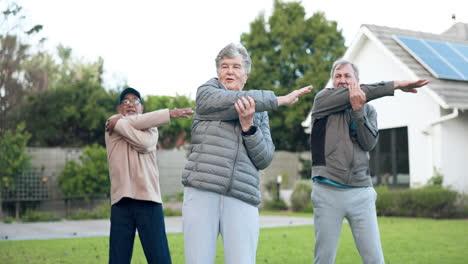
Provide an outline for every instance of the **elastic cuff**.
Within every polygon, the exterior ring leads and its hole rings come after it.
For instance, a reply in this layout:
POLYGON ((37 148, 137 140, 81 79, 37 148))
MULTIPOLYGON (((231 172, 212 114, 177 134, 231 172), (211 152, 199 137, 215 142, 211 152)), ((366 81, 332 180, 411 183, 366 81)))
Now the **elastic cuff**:
POLYGON ((254 125, 252 125, 247 132, 242 131, 242 135, 245 136, 249 136, 255 134, 256 130, 257 132, 257 127, 254 125))

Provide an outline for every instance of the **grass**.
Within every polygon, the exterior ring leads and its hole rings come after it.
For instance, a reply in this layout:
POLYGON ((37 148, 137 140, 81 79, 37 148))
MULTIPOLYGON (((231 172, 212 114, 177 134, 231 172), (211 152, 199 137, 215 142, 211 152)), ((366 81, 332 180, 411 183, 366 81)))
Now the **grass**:
MULTIPOLYGON (((386 264, 401 263, 419 263, 423 264, 438 263, 466 263, 468 242, 468 220, 442 220, 407 218, 379 218, 379 223, 386 264)), ((14 241, 0 241, 0 263, 6 264, 15 263, 45 263, 49 264, 62 263, 108 263, 108 237, 94 237, 87 238, 14 241)), ((257 254, 257 263, 280 264, 291 264, 312 263, 314 239, 313 226, 301 226, 297 227, 271 228, 261 229, 257 254)), ((351 232, 348 225, 344 223, 338 251, 336 263, 362 263, 355 247, 351 232)), ((174 264, 184 263, 183 234, 169 234, 168 238, 174 264)), ((144 255, 140 242, 136 238, 132 264, 146 263, 144 255)), ((216 263, 224 263, 221 239, 218 244, 216 263)))
POLYGON ((302 217, 307 217, 312 218, 314 214, 310 213, 295 212, 287 211, 274 211, 262 210, 261 212, 260 210, 260 215, 268 215, 283 216, 302 217))

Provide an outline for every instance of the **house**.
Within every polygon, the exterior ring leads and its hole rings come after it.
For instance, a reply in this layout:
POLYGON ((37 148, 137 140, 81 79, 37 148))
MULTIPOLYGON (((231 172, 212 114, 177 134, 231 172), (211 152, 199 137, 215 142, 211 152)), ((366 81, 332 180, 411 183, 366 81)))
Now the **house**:
MULTIPOLYGON (((378 110, 379 142, 371 154, 370 167, 374 184, 386 184, 403 187, 417 187, 426 184, 430 178, 436 175, 443 175, 443 185, 468 194, 468 24, 456 23, 443 34, 436 34, 372 25, 363 25, 343 57, 357 64, 360 70, 360 83, 367 83, 394 80, 407 80, 428 79, 430 83, 419 90, 418 95, 396 91, 394 96, 385 97, 369 102, 378 110)), ((305 128, 306 133, 310 133, 310 114, 302 124, 305 128)), ((326 87, 333 86, 330 79, 326 87)))

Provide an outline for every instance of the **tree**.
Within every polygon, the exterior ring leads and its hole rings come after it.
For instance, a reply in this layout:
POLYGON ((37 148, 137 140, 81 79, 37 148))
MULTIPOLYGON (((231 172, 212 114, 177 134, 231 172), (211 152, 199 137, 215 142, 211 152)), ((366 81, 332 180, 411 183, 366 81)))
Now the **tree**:
MULTIPOLYGON (((47 54, 41 53, 42 62, 37 55, 34 60, 30 60, 28 65, 32 70, 36 64, 38 68, 42 67, 47 74, 48 87, 45 91, 29 93, 26 103, 22 104, 17 120, 25 120, 27 125, 26 129, 32 133, 31 146, 57 146, 80 147, 95 143, 104 145, 104 125, 107 119, 116 112, 117 99, 119 94, 118 90, 105 90, 102 85, 103 60, 99 58, 94 62, 87 62, 72 59, 72 49, 61 46, 57 46, 57 52, 61 63, 57 63, 47 54)), ((191 120, 173 119, 170 126, 164 126, 160 128, 160 147, 169 148, 182 145, 185 141, 185 137, 190 136, 191 120)), ((194 102, 184 96, 171 97, 167 96, 149 96, 145 101, 145 112, 166 108, 175 108, 194 107, 194 102)))
POLYGON ((57 46, 56 51, 59 61, 55 62, 50 55, 42 53, 38 55, 38 59, 36 63, 30 61, 31 67, 36 67, 36 65, 44 71, 48 73, 49 85, 48 89, 60 89, 68 86, 71 84, 85 81, 90 84, 102 86, 102 78, 104 61, 100 56, 96 61, 88 62, 82 59, 73 59, 73 52, 72 48, 63 46, 61 44, 57 46))
POLYGON ((41 25, 36 25, 27 30, 23 30, 26 26, 24 22, 25 17, 22 13, 22 7, 14 3, 6 2, 6 6, 1 5, 1 8, 5 8, 2 12, 0 20, 0 129, 5 129, 11 127, 8 123, 8 118, 15 110, 17 105, 21 103, 26 92, 30 90, 30 86, 24 77, 25 73, 23 65, 26 60, 30 57, 29 50, 29 46, 25 41, 43 28, 41 25))
MULTIPOLYGON (((175 119, 171 119, 171 124, 158 128, 159 134, 159 146, 166 149, 180 146, 184 144, 185 142, 190 140, 191 130, 191 120, 180 118, 175 119)), ((178 95, 174 97, 166 96, 149 96, 144 102, 145 112, 153 111, 166 108, 170 109, 179 108, 195 107, 195 102, 189 98, 185 96, 178 95)))
POLYGON ((96 144, 84 148, 83 153, 80 157, 80 162, 72 161, 74 160, 68 161, 58 179, 59 186, 65 198, 90 198, 98 196, 104 196, 108 197, 110 192, 110 187, 109 174, 107 160, 107 153, 105 148, 96 144))
POLYGON ((33 93, 28 98, 28 103, 23 105, 20 116, 20 120, 25 120, 27 125, 26 129, 32 133, 30 146, 45 146, 80 147, 95 143, 104 145, 104 130, 105 123, 108 117, 115 113, 116 100, 117 96, 114 91, 108 92, 100 85, 83 80, 68 85, 59 89, 52 89, 39 93, 33 93))
POLYGON ((47 86, 45 90, 28 93, 27 102, 21 104, 17 112, 16 121, 26 120, 26 129, 32 133, 31 146, 62 146, 79 147, 96 143, 104 145, 104 125, 108 117, 115 113, 116 99, 118 95, 115 90, 106 91, 102 85, 103 62, 102 57, 93 62, 74 59, 72 55, 72 49, 59 44, 57 51, 59 62, 55 61, 51 55, 43 52, 39 53, 26 64, 27 72, 29 77, 35 73, 34 69, 41 69, 38 74, 42 73, 47 86))
POLYGON ((295 89, 312 84, 315 88, 312 95, 307 95, 300 99, 298 103, 287 108, 283 108, 270 113, 270 124, 272 131, 272 137, 277 150, 299 151, 308 149, 308 141, 301 125, 312 105, 315 93, 326 85, 333 61, 341 57, 345 52, 344 39, 335 22, 326 20, 324 13, 318 12, 307 18, 305 11, 299 2, 291 2, 285 3, 279 0, 275 0, 273 12, 267 23, 262 13, 250 25, 250 32, 242 34, 241 39, 242 44, 246 47, 252 59, 252 70, 249 76, 245 89, 263 89, 272 90, 278 95, 284 95, 295 89))

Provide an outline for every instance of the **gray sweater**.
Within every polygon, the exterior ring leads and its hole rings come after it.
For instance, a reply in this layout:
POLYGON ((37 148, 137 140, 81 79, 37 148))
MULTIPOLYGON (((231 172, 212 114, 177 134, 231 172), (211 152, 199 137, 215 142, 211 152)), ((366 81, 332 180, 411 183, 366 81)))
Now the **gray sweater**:
POLYGON ((215 78, 214 78, 198 88, 196 98, 196 107, 192 125, 191 148, 187 163, 182 175, 182 181, 183 185, 217 193, 235 198, 255 206, 261 203, 259 171, 266 168, 272 161, 275 148, 272 141, 270 132, 268 114, 264 111, 278 109, 277 99, 272 91, 253 90, 237 92, 228 90, 215 78), (254 134, 243 136, 237 112, 234 107, 236 100, 243 96, 250 96, 255 100, 256 110, 254 117, 254 125, 258 128, 254 134))
MULTIPOLYGON (((341 184, 355 186, 372 186, 369 170, 369 159, 368 152, 372 150, 376 144, 378 139, 377 113, 371 105, 366 104, 360 109, 353 112, 349 99, 349 89, 341 87, 339 88, 327 88, 322 90, 316 95, 312 111, 312 127, 311 140, 312 162, 312 177, 321 176, 341 184)), ((379 82, 381 83, 360 86, 366 95, 367 102, 385 96, 394 95, 394 87, 393 82, 379 82)))

